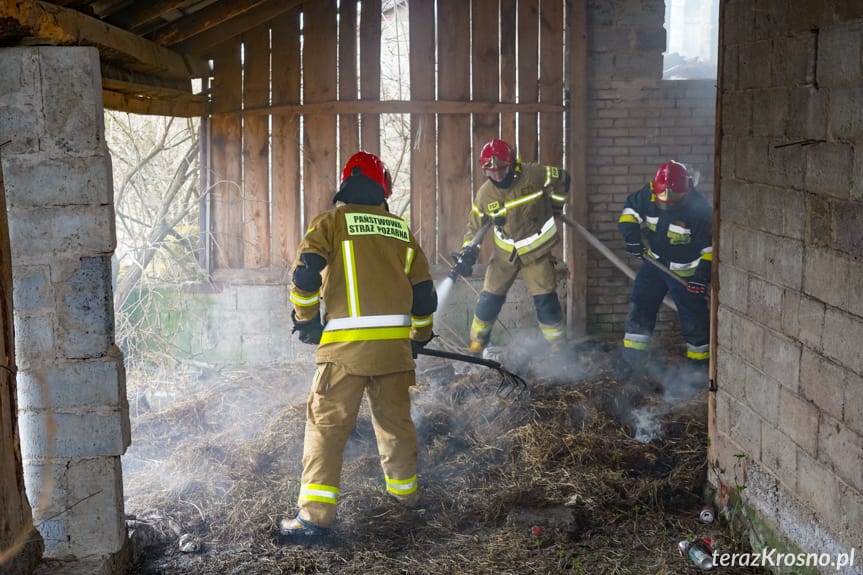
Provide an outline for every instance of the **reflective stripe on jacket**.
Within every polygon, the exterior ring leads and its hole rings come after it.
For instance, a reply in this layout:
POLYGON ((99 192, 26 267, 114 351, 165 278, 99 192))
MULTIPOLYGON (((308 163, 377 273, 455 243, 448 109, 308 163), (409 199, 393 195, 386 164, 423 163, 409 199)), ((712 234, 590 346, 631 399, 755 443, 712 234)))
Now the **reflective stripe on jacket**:
MULTIPOLYGON (((300 254, 315 253, 327 260, 319 295, 326 308, 325 327, 316 355, 318 363, 333 362, 344 366, 348 373, 359 375, 377 375, 414 369, 409 339, 426 340, 432 335, 432 315, 412 316, 414 285, 431 280, 427 258, 417 243, 404 220, 388 212, 384 206, 341 205, 320 215, 313 220, 297 251, 295 265, 301 265, 300 254)), ((314 301, 316 295, 292 285, 291 298, 299 321, 311 320, 319 311, 320 303, 314 301)))
POLYGON ((524 263, 528 263, 549 252, 560 239, 553 217, 553 206, 562 208, 567 198, 569 175, 561 168, 521 162, 517 167, 512 183, 508 188, 498 188, 488 179, 478 189, 469 217, 463 246, 469 243, 481 226, 484 215, 505 219, 504 224, 495 226, 494 242, 499 256, 509 259, 514 249, 524 263))
POLYGON ((702 281, 709 282, 712 257, 712 207, 693 187, 684 203, 670 210, 661 210, 657 207, 652 189, 649 183, 639 191, 629 195, 618 221, 618 227, 627 243, 641 243, 643 223, 649 247, 646 251, 647 256, 659 261, 680 276, 685 277, 695 276, 702 281))

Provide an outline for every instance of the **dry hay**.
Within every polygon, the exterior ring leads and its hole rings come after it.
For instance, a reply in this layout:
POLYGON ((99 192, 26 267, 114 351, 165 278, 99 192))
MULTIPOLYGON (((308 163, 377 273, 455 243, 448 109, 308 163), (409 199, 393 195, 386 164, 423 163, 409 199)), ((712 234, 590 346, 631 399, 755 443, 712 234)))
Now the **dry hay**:
MULTIPOLYGON (((518 370, 530 384, 529 392, 515 401, 493 395, 498 382, 496 372, 482 368, 454 371, 447 361, 421 358, 414 398, 414 415, 420 441, 419 475, 423 490, 421 506, 406 511, 386 498, 373 433, 366 404, 346 448, 337 525, 328 539, 307 547, 276 542, 273 531, 280 517, 296 513, 305 417, 304 398, 290 392, 291 367, 227 374, 179 383, 185 398, 133 418, 133 447, 124 459, 129 523, 136 533, 136 573, 169 575, 312 573, 438 574, 465 573, 682 574, 699 572, 677 553, 676 542, 687 537, 713 536, 728 550, 737 544, 720 525, 698 523, 706 473, 706 392, 665 404, 653 382, 620 380, 609 366, 609 349, 600 345, 572 345, 567 366, 529 360, 536 349, 509 350, 501 362, 518 370), (635 423, 630 414, 638 408, 653 410, 661 423, 661 435, 647 443, 633 439, 635 423), (176 542, 181 533, 191 533, 202 540, 201 553, 180 553, 176 542)), ((306 389, 309 366, 303 366, 306 389)), ((749 573, 729 568, 722 573, 749 573)))

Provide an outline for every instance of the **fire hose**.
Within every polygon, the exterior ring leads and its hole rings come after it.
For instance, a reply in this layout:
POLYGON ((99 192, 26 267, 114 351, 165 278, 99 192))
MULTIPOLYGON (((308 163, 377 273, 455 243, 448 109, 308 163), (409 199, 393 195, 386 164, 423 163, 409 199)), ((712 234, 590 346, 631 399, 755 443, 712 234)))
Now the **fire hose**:
POLYGON ((481 226, 469 243, 464 245, 461 252, 457 254, 453 254, 454 263, 447 276, 454 282, 460 273, 458 271, 463 262, 463 258, 461 254, 464 253, 464 249, 469 247, 473 249, 479 246, 484 236, 493 223, 493 221, 490 217, 486 216, 481 226))
MULTIPOLYGON (((595 248, 628 277, 634 281, 636 273, 604 244, 578 222, 566 215, 560 214, 558 217, 566 224, 573 228, 582 235, 587 242, 595 248)), ((665 266, 649 257, 642 259, 649 262, 671 277, 686 286, 686 281, 675 274, 665 266)), ((677 312, 677 307, 667 295, 663 300, 663 304, 677 312)))

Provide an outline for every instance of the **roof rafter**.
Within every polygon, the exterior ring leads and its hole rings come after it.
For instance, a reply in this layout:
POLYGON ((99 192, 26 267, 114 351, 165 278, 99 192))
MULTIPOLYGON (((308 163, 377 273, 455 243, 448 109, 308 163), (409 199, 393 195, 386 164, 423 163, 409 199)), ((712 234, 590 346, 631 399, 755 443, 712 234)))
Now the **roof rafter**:
POLYGON ((108 21, 114 25, 134 32, 138 32, 162 17, 166 14, 183 6, 189 0, 152 0, 148 2, 137 1, 107 18, 108 21))
POLYGON ((173 22, 148 35, 150 39, 164 46, 171 46, 219 25, 271 0, 233 0, 229 2, 224 2, 211 5, 185 17, 181 21, 173 22))
POLYGON ((303 4, 303 0, 280 0, 282 1, 268 2, 247 11, 233 19, 202 32, 172 46, 172 48, 182 53, 197 54, 204 56, 211 56, 214 48, 219 44, 227 40, 254 28, 279 16, 303 4))
POLYGON ((14 29, 18 39, 25 38, 36 39, 28 42, 59 45, 87 45, 97 47, 103 60, 130 70, 174 78, 187 78, 206 77, 210 73, 208 61, 196 56, 183 55, 126 31, 79 12, 36 0, 0 1, 0 19, 15 22, 19 28, 14 29))

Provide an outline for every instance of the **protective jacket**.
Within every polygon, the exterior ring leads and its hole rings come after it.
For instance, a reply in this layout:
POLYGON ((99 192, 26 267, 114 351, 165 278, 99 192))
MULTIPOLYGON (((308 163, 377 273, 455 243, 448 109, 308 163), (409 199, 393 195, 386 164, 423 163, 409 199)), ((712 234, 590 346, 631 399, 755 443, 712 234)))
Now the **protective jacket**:
POLYGON ((325 303, 324 329, 316 355, 317 363, 337 363, 354 375, 379 375, 411 370, 415 367, 411 354, 410 339, 425 341, 431 337, 436 299, 427 259, 404 220, 388 212, 384 206, 346 204, 323 213, 312 221, 299 247, 290 297, 299 321, 309 321, 319 313, 321 298, 325 303), (323 263, 308 265, 322 258, 323 263))
POLYGON ((495 220, 494 233, 495 251, 505 260, 513 261, 518 257, 523 263, 528 264, 548 253, 559 240, 559 236, 554 216, 555 211, 562 210, 567 197, 570 178, 566 171, 560 168, 527 163, 516 163, 511 184, 505 188, 495 186, 490 180, 483 183, 476 195, 469 217, 463 245, 467 246, 481 226, 484 215, 490 216, 495 220))
POLYGON ((618 222, 620 232, 628 244, 641 243, 641 228, 644 223, 649 246, 645 255, 659 261, 681 277, 696 279, 705 283, 709 282, 712 257, 712 209, 706 200, 693 188, 685 201, 672 209, 662 210, 657 207, 651 183, 628 196, 618 222))

